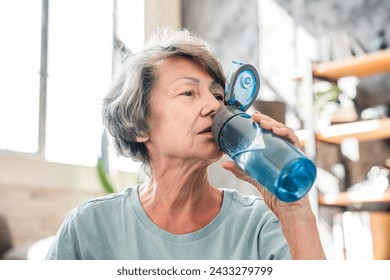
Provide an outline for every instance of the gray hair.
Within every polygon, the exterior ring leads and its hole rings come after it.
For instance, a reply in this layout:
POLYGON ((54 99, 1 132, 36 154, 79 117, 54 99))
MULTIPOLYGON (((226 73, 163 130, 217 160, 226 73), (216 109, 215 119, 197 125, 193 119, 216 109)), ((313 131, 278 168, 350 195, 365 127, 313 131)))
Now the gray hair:
POLYGON ((225 87, 225 78, 222 67, 214 54, 210 51, 207 43, 188 30, 184 29, 172 30, 174 29, 158 29, 152 36, 146 45, 143 51, 135 54, 124 55, 125 59, 117 76, 114 80, 111 88, 108 94, 103 101, 103 108, 102 113, 103 123, 106 129, 113 137, 116 148, 120 155, 125 157, 129 157, 135 161, 141 162, 143 166, 143 171, 147 176, 151 176, 150 166, 148 152, 144 143, 137 142, 135 138, 147 136, 149 131, 147 120, 149 109, 150 94, 158 78, 158 66, 164 59, 175 57, 184 57, 196 62, 218 83, 225 87))

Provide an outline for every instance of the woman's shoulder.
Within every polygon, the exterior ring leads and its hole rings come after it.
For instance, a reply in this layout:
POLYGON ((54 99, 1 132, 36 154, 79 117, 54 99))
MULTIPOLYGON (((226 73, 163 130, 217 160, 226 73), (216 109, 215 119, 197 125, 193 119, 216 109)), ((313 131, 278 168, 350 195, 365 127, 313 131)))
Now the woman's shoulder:
POLYGON ((92 212, 96 213, 97 212, 103 211, 105 212, 110 211, 117 212, 115 210, 127 205, 131 206, 130 197, 132 192, 137 191, 136 186, 131 186, 120 192, 110 194, 92 199, 87 201, 70 211, 70 215, 84 215, 92 212))

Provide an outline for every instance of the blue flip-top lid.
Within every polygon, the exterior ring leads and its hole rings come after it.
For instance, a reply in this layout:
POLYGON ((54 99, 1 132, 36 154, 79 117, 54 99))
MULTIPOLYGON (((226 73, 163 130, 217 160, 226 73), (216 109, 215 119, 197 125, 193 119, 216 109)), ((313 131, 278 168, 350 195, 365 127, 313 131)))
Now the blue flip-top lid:
POLYGON ((233 60, 233 65, 229 70, 226 82, 225 91, 225 102, 227 105, 231 105, 235 106, 241 110, 246 111, 253 103, 255 101, 259 91, 260 86, 260 82, 259 75, 255 67, 249 64, 244 64, 233 60))

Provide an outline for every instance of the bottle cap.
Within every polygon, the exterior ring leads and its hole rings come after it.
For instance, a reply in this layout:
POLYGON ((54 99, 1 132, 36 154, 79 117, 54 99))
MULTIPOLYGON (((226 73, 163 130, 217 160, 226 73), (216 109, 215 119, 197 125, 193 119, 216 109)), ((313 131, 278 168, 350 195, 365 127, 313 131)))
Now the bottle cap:
POLYGON ((256 69, 252 65, 248 64, 244 64, 239 62, 233 61, 233 66, 229 69, 228 76, 226 81, 225 90, 225 102, 227 105, 231 105, 235 106, 241 110, 246 111, 252 104, 255 101, 259 91, 260 86, 260 82, 259 75, 256 69))
POLYGON ((214 117, 212 123, 212 128, 211 128, 214 140, 217 144, 220 149, 220 143, 219 139, 220 133, 222 129, 228 121, 229 120, 235 116, 241 114, 246 114, 241 110, 234 106, 228 105, 223 108, 223 109, 218 111, 214 117))

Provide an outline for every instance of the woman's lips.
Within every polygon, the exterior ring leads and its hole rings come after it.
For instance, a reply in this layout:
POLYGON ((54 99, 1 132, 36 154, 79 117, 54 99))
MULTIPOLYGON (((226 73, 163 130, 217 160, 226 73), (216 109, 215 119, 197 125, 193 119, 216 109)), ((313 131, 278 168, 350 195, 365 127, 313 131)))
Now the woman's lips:
POLYGON ((207 127, 199 132, 198 134, 212 133, 211 132, 211 126, 210 126, 208 127, 207 127))

